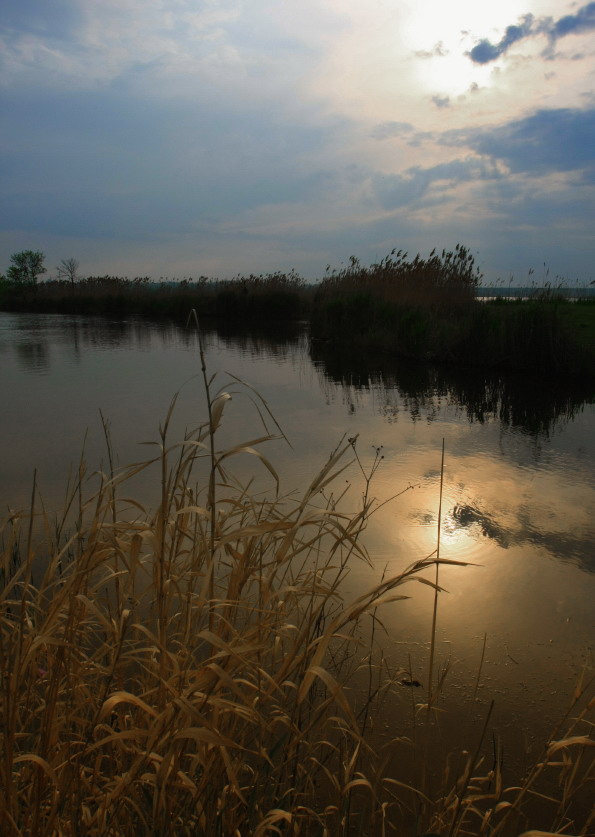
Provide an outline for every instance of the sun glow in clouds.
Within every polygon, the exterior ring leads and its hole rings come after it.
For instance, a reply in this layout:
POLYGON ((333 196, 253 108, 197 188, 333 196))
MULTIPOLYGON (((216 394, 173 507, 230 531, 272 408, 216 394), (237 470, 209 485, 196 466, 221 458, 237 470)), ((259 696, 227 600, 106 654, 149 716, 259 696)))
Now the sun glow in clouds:
POLYGON ((434 0, 412 6, 405 24, 406 40, 412 45, 417 67, 417 82, 430 93, 447 97, 455 96, 489 85, 494 76, 493 66, 474 65, 466 54, 480 38, 490 35, 504 28, 528 10, 529 3, 516 0, 504 0, 496 6, 478 3, 474 0, 460 0, 447 4, 434 0))
POLYGON ((417 80, 421 88, 438 97, 437 104, 442 101, 439 97, 455 97, 489 86, 492 81, 494 73, 494 68, 490 66, 479 67, 471 65, 468 59, 458 51, 448 51, 442 42, 437 42, 433 56, 419 63, 417 70, 417 80))

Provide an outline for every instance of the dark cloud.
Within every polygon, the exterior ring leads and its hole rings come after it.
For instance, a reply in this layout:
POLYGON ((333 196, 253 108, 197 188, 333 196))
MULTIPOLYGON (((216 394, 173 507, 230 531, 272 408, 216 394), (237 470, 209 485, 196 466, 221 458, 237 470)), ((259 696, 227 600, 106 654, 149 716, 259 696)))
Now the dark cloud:
MULTIPOLYGON (((374 191, 385 209, 394 209, 406 206, 410 204, 418 204, 426 197, 429 190, 432 185, 439 182, 453 184, 475 180, 491 179, 499 176, 494 167, 477 158, 467 158, 440 164, 424 169, 417 166, 407 171, 405 175, 377 175, 374 181, 374 191)), ((439 199, 433 198, 432 203, 446 199, 442 195, 439 199)))
MULTIPOLYGON (((458 188, 464 184, 467 207, 478 206, 477 217, 465 216, 466 238, 482 253, 483 265, 493 278, 513 276, 517 284, 537 258, 546 261, 552 275, 574 281, 593 278, 591 218, 595 217, 595 141, 593 134, 595 123, 595 105, 594 101, 591 110, 565 109, 538 112, 505 125, 437 133, 411 133, 412 143, 449 146, 455 159, 439 165, 413 168, 399 174, 374 174, 369 182, 372 194, 381 207, 390 213, 390 223, 397 223, 403 240, 417 236, 414 209, 429 209, 428 217, 439 218, 441 235, 459 235, 461 226, 456 194, 458 188), (564 187, 559 186, 546 195, 548 175, 567 171, 569 183, 564 187), (438 207, 448 200, 448 213, 438 207)), ((379 224, 373 226, 375 236, 390 238, 390 231, 379 224)), ((422 226, 423 234, 427 237, 427 228, 422 226)))
POLYGON ((546 35, 552 43, 558 39, 574 33, 581 33, 595 29, 595 1, 580 8, 575 15, 567 15, 555 21, 551 18, 545 18, 535 19, 532 15, 528 14, 520 18, 518 24, 507 27, 504 35, 498 43, 494 44, 487 39, 483 39, 471 49, 468 55, 474 63, 485 64, 495 60, 505 53, 515 43, 530 36, 546 35))
POLYGON ((477 44, 469 53, 469 56, 474 63, 485 64, 497 59, 501 55, 504 50, 500 49, 498 45, 494 45, 484 39, 477 44))
POLYGON ((530 14, 523 17, 518 25, 514 25, 508 26, 502 39, 495 45, 485 39, 481 41, 470 51, 469 55, 474 63, 485 64, 497 59, 502 54, 508 50, 513 44, 531 34, 534 20, 530 14))
POLYGON ((450 99, 448 96, 442 97, 438 95, 434 95, 431 99, 435 106, 439 108, 445 108, 450 106, 450 99))
POLYGON ((463 143, 478 153, 505 162, 511 171, 538 174, 557 171, 584 171, 588 180, 595 176, 595 108, 585 109, 560 108, 538 111, 530 116, 501 126, 493 126, 470 132, 454 132, 444 135, 443 140, 446 144, 458 146, 463 143))
POLYGON ((576 15, 568 15, 561 18, 553 24, 552 31, 553 37, 557 38, 565 36, 572 33, 578 33, 591 30, 595 28, 595 2, 592 2, 580 8, 576 15))
POLYGON ((428 190, 431 180, 423 170, 416 169, 407 175, 377 175, 373 181, 373 189, 383 208, 391 210, 404 207, 412 203, 416 203, 422 199, 428 190))
MULTIPOLYGON (((472 184, 474 199, 499 222, 493 222, 485 241, 479 227, 475 232, 483 253, 490 254, 495 263, 500 258, 499 251, 510 245, 511 250, 526 251, 526 260, 531 258, 530 251, 539 252, 557 274, 567 275, 570 270, 584 270, 588 276, 593 274, 586 255, 578 268, 570 268, 568 257, 560 258, 569 242, 568 226, 572 225, 577 257, 583 247, 588 252, 590 236, 584 220, 593 217, 595 174, 595 102, 589 110, 564 108, 538 111, 524 118, 503 125, 436 133, 411 132, 406 135, 408 144, 435 143, 452 148, 455 156, 467 154, 465 158, 427 167, 414 167, 401 174, 374 175, 371 182, 374 195, 384 209, 390 211, 434 205, 450 198, 455 187, 462 183, 472 184), (557 172, 568 172, 576 186, 553 192, 547 201, 543 196, 543 178, 557 172), (503 163, 511 173, 522 177, 508 177, 503 163), (549 236, 542 237, 546 228, 549 236)), ((510 269, 518 273, 521 269, 511 258, 510 269)))
POLYGON ((387 121, 374 126, 371 132, 371 136, 375 139, 382 140, 406 134, 410 134, 415 130, 413 125, 407 122, 391 121, 387 121))
POLYGON ((16 2, 3 2, 2 19, 2 30, 12 33, 23 33, 51 38, 62 39, 69 37, 75 32, 81 21, 82 13, 77 3, 67 0, 56 0, 52 3, 51 14, 48 13, 48 5, 46 0, 20 0, 16 2))

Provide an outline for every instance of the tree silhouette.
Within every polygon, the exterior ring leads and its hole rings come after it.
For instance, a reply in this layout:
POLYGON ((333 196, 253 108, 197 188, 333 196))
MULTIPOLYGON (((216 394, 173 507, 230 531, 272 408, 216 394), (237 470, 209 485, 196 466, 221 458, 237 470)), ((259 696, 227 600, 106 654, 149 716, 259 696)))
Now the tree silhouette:
POLYGON ((7 279, 12 282, 25 286, 36 286, 38 275, 45 273, 46 269, 43 264, 44 256, 43 252, 39 251, 26 250, 13 254, 10 258, 11 264, 7 271, 7 279))
POLYGON ((56 268, 59 279, 69 281, 73 284, 79 279, 78 272, 79 264, 78 260, 72 258, 61 260, 60 264, 56 268))

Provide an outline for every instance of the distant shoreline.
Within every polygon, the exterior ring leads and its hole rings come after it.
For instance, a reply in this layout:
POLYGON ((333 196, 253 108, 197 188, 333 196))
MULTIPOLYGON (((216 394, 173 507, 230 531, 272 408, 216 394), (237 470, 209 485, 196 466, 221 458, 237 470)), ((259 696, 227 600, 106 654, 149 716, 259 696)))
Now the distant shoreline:
POLYGON ((476 368, 521 370, 549 378, 563 375, 595 382, 595 288, 574 288, 481 286, 460 277, 420 274, 404 275, 361 268, 333 275, 314 286, 294 274, 241 277, 227 281, 205 280, 155 284, 146 279, 125 279, 117 277, 93 277, 75 282, 50 280, 27 288, 3 281, 0 285, 0 311, 134 317, 156 320, 171 319, 185 323, 192 308, 201 316, 246 326, 269 326, 308 320, 313 340, 388 355, 476 368))

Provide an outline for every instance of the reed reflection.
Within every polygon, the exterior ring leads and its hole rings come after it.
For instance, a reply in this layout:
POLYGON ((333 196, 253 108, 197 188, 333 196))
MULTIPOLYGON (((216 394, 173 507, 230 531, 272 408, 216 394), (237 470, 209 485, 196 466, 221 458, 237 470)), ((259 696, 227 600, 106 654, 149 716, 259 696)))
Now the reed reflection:
MULTIPOLYGON (((112 320, 105 317, 31 314, 14 317, 14 327, 19 339, 14 343, 23 371, 49 368, 51 361, 48 338, 54 344, 60 345, 77 357, 86 349, 102 349, 146 351, 159 345, 164 348, 177 347, 193 348, 197 342, 194 328, 182 323, 164 320, 154 322, 140 319, 112 320)), ((206 344, 214 343, 256 358, 285 358, 306 346, 303 325, 280 323, 244 329, 233 323, 201 319, 200 325, 206 344)))
POLYGON ((378 407, 389 421, 396 420, 400 411, 404 410, 412 422, 423 418, 430 422, 438 416, 443 406, 456 406, 462 410, 470 422, 484 422, 496 418, 505 425, 516 428, 534 437, 547 436, 554 428, 575 418, 582 410, 585 404, 595 400, 595 393, 589 385, 563 379, 552 380, 550 386, 545 386, 542 381, 523 375, 433 365, 407 360, 340 351, 328 344, 312 340, 309 352, 313 361, 329 380, 340 385, 346 393, 350 393, 349 403, 354 405, 353 390, 372 389, 377 393, 378 407))
POLYGON ((49 370, 51 358, 49 344, 41 340, 28 341, 17 343, 15 347, 16 353, 19 363, 23 370, 35 373, 44 373, 49 370))
MULTIPOLYGON (((524 375, 502 374, 495 371, 440 367, 408 360, 397 360, 377 355, 340 351, 327 343, 311 341, 308 354, 324 379, 340 385, 344 402, 349 412, 354 413, 358 407, 358 392, 373 391, 377 411, 389 422, 395 422, 402 410, 413 423, 421 419, 431 422, 437 418, 445 407, 457 407, 469 421, 482 423, 495 419, 534 437, 546 436, 556 427, 569 421, 581 412, 585 403, 595 401, 595 394, 590 387, 579 382, 556 379, 549 386, 524 375)), ((19 338, 14 344, 19 364, 24 371, 48 371, 52 362, 48 340, 65 348, 76 360, 86 348, 147 351, 153 348, 179 346, 191 349, 196 343, 196 334, 183 323, 162 320, 155 323, 144 320, 110 320, 106 318, 56 315, 22 315, 14 321, 19 338)), ((206 341, 253 358, 286 358, 302 351, 306 358, 306 339, 304 325, 277 323, 243 330, 235 324, 202 319, 200 325, 206 341)))

